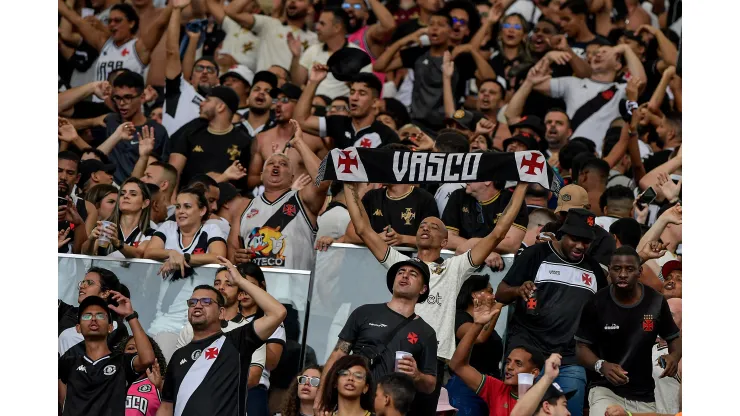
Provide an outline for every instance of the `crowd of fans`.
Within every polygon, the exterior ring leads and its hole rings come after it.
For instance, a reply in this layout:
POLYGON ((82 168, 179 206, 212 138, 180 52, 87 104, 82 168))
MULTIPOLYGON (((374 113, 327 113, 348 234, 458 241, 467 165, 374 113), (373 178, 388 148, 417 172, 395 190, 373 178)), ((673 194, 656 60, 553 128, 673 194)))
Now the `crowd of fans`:
POLYGON ((172 306, 158 309, 150 328, 141 328, 128 289, 110 269, 92 267, 79 282, 78 307, 59 301, 59 413, 66 415, 450 415, 675 415, 681 412, 682 180, 681 0, 284 0, 59 0, 58 187, 58 252, 161 261, 160 293, 167 293, 172 306), (385 269, 390 302, 359 306, 350 314, 326 363, 320 364, 310 349, 301 370, 297 312, 269 295, 262 268, 313 270, 317 254, 336 242, 364 244, 385 269), (414 152, 541 152, 562 186, 557 193, 536 183, 493 181, 469 183, 380 184, 316 180, 322 160, 333 150, 350 146, 414 152), (195 267, 219 263, 213 285, 194 285, 195 267), (494 330, 505 304, 510 306, 505 334, 494 330), (489 283, 491 272, 504 273, 496 288, 489 283), (412 247, 416 254, 410 258, 395 247, 412 247))

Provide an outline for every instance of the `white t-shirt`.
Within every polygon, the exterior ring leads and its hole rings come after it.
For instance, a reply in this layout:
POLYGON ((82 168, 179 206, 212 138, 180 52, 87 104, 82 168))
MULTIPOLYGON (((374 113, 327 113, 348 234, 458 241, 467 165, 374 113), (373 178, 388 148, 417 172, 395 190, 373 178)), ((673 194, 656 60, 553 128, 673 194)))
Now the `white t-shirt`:
MULTIPOLYGON (((309 78, 311 69, 314 63, 318 63, 326 65, 331 53, 325 48, 325 44, 321 43, 310 46, 302 55, 300 61, 300 65, 304 67, 308 72, 309 78)), ((335 78, 330 72, 325 79, 320 83, 316 91, 316 95, 325 95, 333 99, 339 96, 349 96, 349 90, 348 83, 340 81, 335 78)), ((372 67, 370 64, 362 68, 360 72, 372 72, 372 67)), ((358 48, 360 47, 352 43, 347 43, 345 47, 358 48)))
POLYGON ((348 225, 350 221, 350 217, 347 208, 340 205, 335 204, 330 208, 317 218, 318 229, 316 239, 320 238, 324 236, 328 236, 335 239, 340 237, 345 234, 348 225))
POLYGON ((241 26, 235 21, 227 16, 225 16, 222 22, 221 27, 225 33, 225 37, 222 45, 221 52, 232 56, 239 64, 244 65, 255 73, 258 60, 258 51, 260 43, 260 38, 256 36, 253 32, 241 26))
POLYGON ((304 55, 310 46, 316 44, 318 41, 317 35, 313 32, 297 28, 283 23, 272 17, 261 15, 254 15, 254 24, 251 30, 259 37, 260 42, 257 54, 257 63, 255 72, 266 70, 273 65, 278 65, 289 70, 291 65, 292 55, 287 44, 287 34, 290 32, 302 42, 303 46, 302 50, 304 55))
POLYGON ((654 379, 655 385, 654 393, 655 397, 656 411, 659 414, 677 414, 680 410, 680 388, 681 382, 677 374, 675 377, 669 377, 659 378, 664 369, 659 366, 658 361, 659 357, 668 353, 668 346, 660 346, 656 343, 653 347, 652 352, 652 375, 654 379))
POLYGON ((616 91, 611 99, 597 111, 580 124, 573 133, 571 137, 584 137, 593 141, 596 145, 597 152, 601 155, 604 138, 611 123, 622 115, 619 110, 619 102, 626 97, 625 92, 626 84, 596 82, 590 79, 584 79, 573 77, 560 77, 550 80, 550 93, 553 98, 561 98, 565 101, 567 114, 572 119, 574 115, 583 105, 611 87, 616 85, 616 91))
POLYGON ((449 184, 443 184, 439 187, 435 193, 434 197, 438 207, 438 211, 440 215, 442 215, 449 199, 451 193, 456 190, 465 188, 465 184, 457 183, 451 183, 449 184))
MULTIPOLYGON (((472 264, 472 260, 470 256, 470 251, 451 257, 440 263, 434 262, 426 262, 430 270, 430 279, 429 296, 426 302, 417 304, 414 311, 425 320, 436 332, 438 343, 438 349, 437 356, 447 360, 451 359, 456 347, 455 336, 455 324, 456 302, 457 296, 463 283, 478 267, 472 264)), ((380 262, 387 270, 395 263, 409 259, 409 257, 389 247, 384 259, 380 262)))

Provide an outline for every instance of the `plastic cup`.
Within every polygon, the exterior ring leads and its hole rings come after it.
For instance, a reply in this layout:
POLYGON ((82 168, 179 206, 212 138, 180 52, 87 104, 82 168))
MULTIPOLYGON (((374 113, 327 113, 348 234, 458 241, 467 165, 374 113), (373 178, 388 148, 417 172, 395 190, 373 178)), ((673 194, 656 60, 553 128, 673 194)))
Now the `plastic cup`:
POLYGON ((108 237, 105 233, 105 229, 109 228, 107 227, 114 224, 113 223, 109 221, 101 221, 104 230, 101 234, 98 239, 98 243, 99 247, 103 248, 107 248, 109 246, 110 242, 110 241, 108 237))
POLYGON ((521 398, 532 386, 534 382, 534 375, 530 373, 520 373, 516 376, 518 377, 518 397, 521 398))
POLYGON ((399 361, 405 357, 413 355, 411 353, 403 351, 396 351, 395 355, 394 372, 398 372, 399 371, 398 367, 399 361))

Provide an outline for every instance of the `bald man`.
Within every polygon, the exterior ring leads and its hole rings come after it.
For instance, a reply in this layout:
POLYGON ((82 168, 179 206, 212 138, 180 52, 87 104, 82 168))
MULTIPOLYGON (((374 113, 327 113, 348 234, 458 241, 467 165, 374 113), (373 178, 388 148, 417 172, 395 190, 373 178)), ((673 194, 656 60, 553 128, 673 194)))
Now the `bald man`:
MULTIPOLYGON (((416 233, 415 239, 418 250, 417 257, 426 263, 430 271, 429 295, 426 301, 416 305, 415 312, 435 329, 438 342, 438 350, 437 387, 432 395, 435 401, 438 398, 443 376, 445 361, 451 359, 455 349, 455 299, 464 281, 478 268, 505 237, 512 225, 522 205, 527 187, 527 183, 519 183, 516 188, 508 204, 493 230, 465 253, 443 260, 440 251, 448 245, 448 231, 443 223, 438 217, 427 217, 423 219, 416 233)), ((345 192, 349 214, 357 234, 367 246, 379 262, 388 269, 398 262, 408 260, 406 256, 391 247, 372 229, 368 215, 362 204, 356 184, 345 183, 345 192)), ((336 348, 342 348, 339 343, 336 348)))
MULTIPOLYGON (((659 378, 663 371, 659 363, 659 357, 667 353, 667 346, 665 342, 659 338, 653 348, 652 354, 653 362, 653 370, 652 372, 655 383, 655 388, 654 392, 655 396, 656 410, 657 414, 677 414, 680 410, 680 394, 682 361, 679 361, 679 369, 678 374, 674 377, 659 378)), ((680 330, 682 328, 682 300, 679 298, 672 298, 667 300, 674 321, 680 330)))
MULTIPOLYGON (((228 252, 230 259, 236 263, 252 262, 262 267, 272 267, 305 270, 312 270, 314 262, 314 253, 312 249, 317 226, 317 216, 323 205, 330 181, 324 181, 320 187, 310 185, 298 191, 290 189, 294 179, 294 166, 289 157, 281 153, 275 153, 267 158, 263 166, 261 177, 265 190, 261 196, 249 201, 241 216, 234 219, 228 239, 228 252)), ((321 161, 303 139, 303 134, 297 122, 291 120, 295 133, 289 143, 298 152, 312 180, 316 178, 321 161)))
POLYGON ((542 228, 547 224, 551 222, 558 222, 558 217, 554 212, 545 208, 536 208, 531 211, 528 216, 528 221, 527 230, 523 239, 522 244, 529 247, 536 243, 536 239, 542 228))

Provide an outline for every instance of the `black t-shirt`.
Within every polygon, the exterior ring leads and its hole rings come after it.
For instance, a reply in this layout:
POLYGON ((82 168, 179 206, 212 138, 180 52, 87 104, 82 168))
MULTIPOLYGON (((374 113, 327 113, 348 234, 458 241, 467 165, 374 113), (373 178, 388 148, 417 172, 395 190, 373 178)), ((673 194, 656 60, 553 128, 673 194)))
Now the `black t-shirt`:
POLYGON ((58 335, 60 335, 65 329, 73 327, 78 323, 78 308, 68 304, 67 304, 60 299, 58 301, 58 335))
MULTIPOLYGON (((197 118, 186 124, 175 133, 172 138, 173 143, 172 152, 184 155, 187 159, 181 177, 180 184, 186 184, 194 175, 212 172, 223 173, 234 161, 239 160, 245 170, 249 168, 251 139, 242 129, 234 128, 226 134, 213 134, 208 129, 208 120, 197 118)), ((246 185, 246 180, 240 181, 240 185, 246 185)), ((235 183, 238 188, 246 189, 246 186, 239 186, 235 183)))
POLYGON ((391 41, 389 45, 401 39, 406 36, 411 34, 425 26, 420 24, 418 18, 416 19, 408 20, 397 27, 392 36, 391 41))
MULTIPOLYGON (((471 195, 463 188, 453 191, 450 195, 442 217, 443 222, 447 228, 459 232, 459 236, 466 239, 475 238, 482 238, 490 234, 512 197, 513 193, 507 190, 503 190, 487 201, 479 202, 471 195)), ((528 224, 528 208, 522 204, 512 226, 526 232, 528 224)))
POLYGON ((596 261, 587 255, 577 263, 569 262, 556 253, 551 243, 541 243, 527 248, 517 257, 503 280, 510 286, 519 286, 526 281, 532 281, 536 287, 533 297, 526 302, 518 296, 514 303, 515 311, 508 327, 507 346, 524 345, 539 349, 545 356, 557 352, 563 356, 562 365, 576 365, 574 335, 578 327, 581 311, 586 302, 590 300, 599 288, 607 287, 607 281, 603 271, 596 261))
POLYGON ((120 416, 125 416, 125 402, 128 385, 139 378, 140 374, 133 369, 133 361, 137 354, 111 353, 95 361, 84 355, 73 354, 68 352, 58 359, 58 378, 67 385, 67 390, 63 416, 81 415, 120 416))
POLYGON ((363 197, 362 202, 369 216, 371 225, 375 232, 379 233, 388 225, 399 234, 406 235, 415 235, 423 219, 430 216, 439 217, 438 209, 433 196, 426 191, 417 187, 413 187, 410 193, 403 197, 393 198, 388 197, 385 187, 368 191, 363 197))
POLYGON ((667 301, 660 293, 649 287, 638 283, 642 288, 642 295, 638 303, 629 306, 620 304, 614 295, 614 289, 612 285, 599 291, 584 307, 579 327, 575 335, 577 341, 588 344, 598 357, 608 362, 618 364, 628 373, 629 383, 619 386, 614 386, 603 377, 598 377, 592 380, 592 385, 606 387, 621 397, 631 400, 650 402, 655 401, 654 390, 655 386, 652 374, 652 348, 657 336, 669 341, 678 337, 680 331, 674 321, 667 301))
POLYGON ((394 143, 399 143, 400 139, 395 131, 377 120, 356 132, 352 122, 352 118, 348 116, 336 115, 324 117, 325 131, 320 132, 321 137, 329 136, 333 139, 335 148, 343 149, 349 147, 377 148, 383 145, 394 143))
MULTIPOLYGON (((110 161, 116 165, 116 170, 114 174, 115 183, 123 183, 131 174, 139 158, 139 138, 144 125, 154 128, 154 134, 155 142, 152 154, 160 160, 167 161, 170 153, 170 148, 169 137, 165 128, 154 120, 148 119, 143 125, 135 126, 137 135, 130 141, 122 140, 112 149, 109 155, 110 161)), ((107 137, 110 137, 115 131, 124 121, 119 114, 111 113, 105 119, 107 137)))
MULTIPOLYGON (((502 340, 498 333, 494 330, 484 344, 476 344, 473 346, 469 361, 470 365, 482 373, 500 379, 501 375, 499 364, 504 353, 502 340)), ((457 310, 455 318, 455 328, 456 334, 461 325, 467 323, 474 323, 473 317, 463 310, 457 310)), ((459 344, 461 339, 457 339, 455 344, 459 344)))
POLYGON ((595 238, 591 243, 586 253, 589 256, 603 265, 608 265, 610 261, 611 256, 616 249, 616 242, 613 236, 606 230, 600 227, 593 227, 595 238))
POLYGON ((189 397, 182 412, 182 416, 204 415, 215 415, 234 416, 246 414, 247 391, 247 381, 252 353, 264 343, 255 333, 252 322, 226 333, 219 333, 198 341, 194 341, 175 351, 167 367, 162 394, 162 401, 170 402, 176 408, 178 392, 182 389, 192 389, 192 393, 189 397), (220 348, 212 345, 222 337, 225 337, 220 348), (197 367, 193 365, 202 357, 197 367), (189 371, 194 372, 186 379, 189 371))
POLYGON ((661 150, 654 153, 646 158, 643 163, 645 168, 646 172, 649 172, 656 168, 665 163, 669 160, 670 156, 673 152, 673 150, 661 150))
MULTIPOLYGON (((369 304, 360 306, 351 313, 338 338, 352 344, 352 353, 367 356, 381 351, 379 356, 375 358, 371 369, 373 380, 379 380, 382 376, 394 372, 396 351, 404 351, 412 354, 420 372, 427 375, 437 375, 437 340, 435 330, 419 316, 409 322, 397 332, 389 342, 382 348, 381 343, 406 317, 392 310, 385 304, 369 304)), ((418 412, 418 414, 433 414, 436 407, 436 400, 433 404, 429 399, 429 395, 418 394, 411 408, 416 409, 431 409, 431 413, 418 412)))

